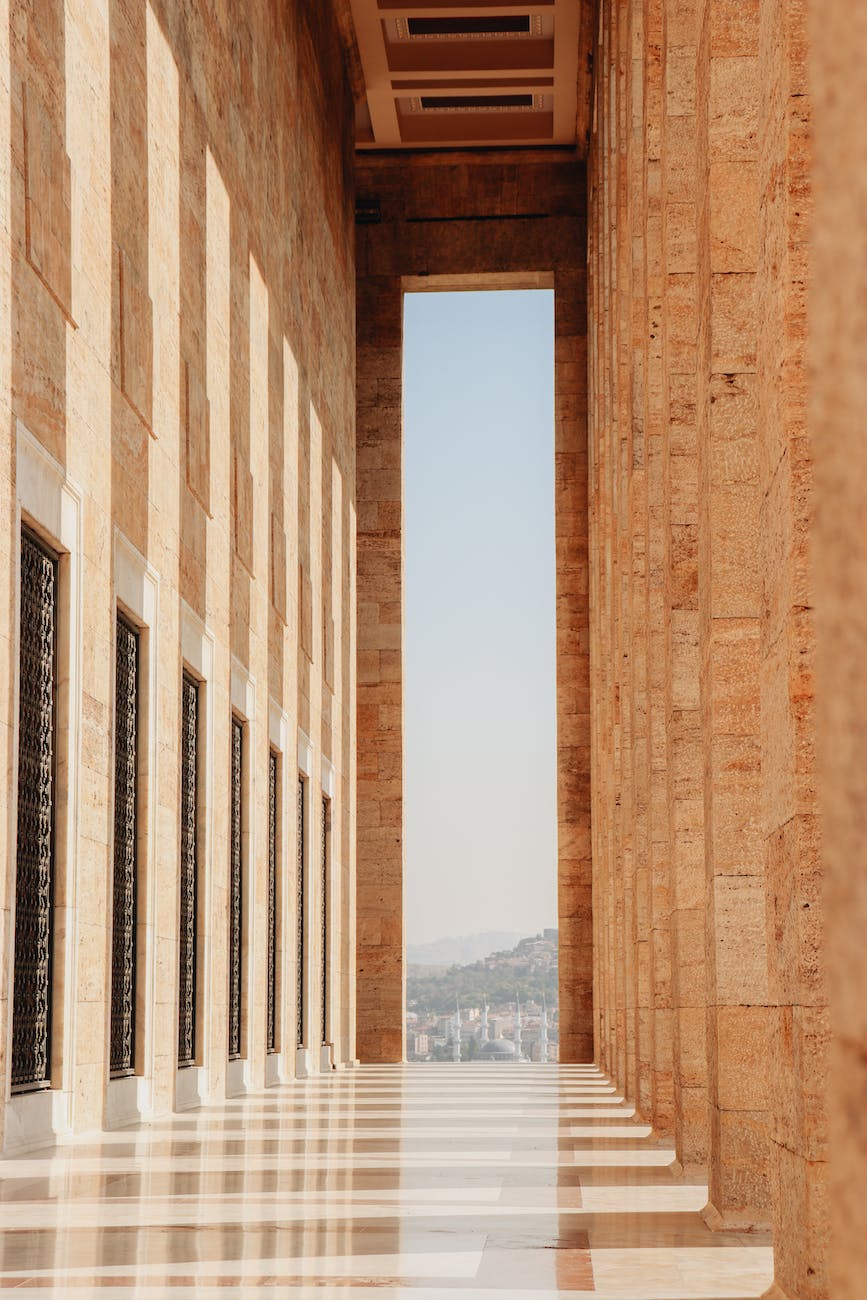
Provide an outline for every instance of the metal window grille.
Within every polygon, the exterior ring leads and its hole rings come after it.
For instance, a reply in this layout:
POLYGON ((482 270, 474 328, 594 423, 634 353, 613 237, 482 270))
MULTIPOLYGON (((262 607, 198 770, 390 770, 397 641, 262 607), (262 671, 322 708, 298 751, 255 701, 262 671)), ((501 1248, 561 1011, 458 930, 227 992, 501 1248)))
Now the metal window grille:
POLYGON ((278 908, 277 891, 278 831, 278 757, 274 751, 269 752, 269 827, 268 850, 268 907, 267 998, 267 1051, 274 1053, 277 1049, 277 951, 277 912, 278 908))
POLYGON ((321 861, 320 865, 321 877, 320 924, 321 932, 321 977, 320 982, 322 1043, 329 1043, 328 1005, 329 999, 329 819, 329 801, 323 797, 321 807, 321 861))
POLYGON ((113 1077, 133 1074, 135 1065, 136 933, 137 909, 137 828, 139 635, 122 617, 117 618, 116 633, 114 843, 110 1049, 110 1071, 113 1077))
POLYGON ((196 1058, 197 934, 198 924, 198 798, 199 686, 184 672, 182 683, 181 758, 181 842, 179 952, 179 1021, 178 1064, 182 1067, 193 1066, 196 1058))
POLYGON ((242 789, 243 767, 243 724, 233 717, 232 722, 231 767, 230 887, 229 910, 229 1060, 239 1059, 242 1048, 242 921, 243 893, 242 870, 242 789))
POLYGON ((15 1091, 36 1088, 50 1084, 52 987, 55 794, 54 787, 58 560, 30 533, 23 529, 21 539, 18 784, 13 1015, 11 1082, 15 1091))
POLYGON ((296 871, 296 1023, 297 1045, 303 1048, 305 1037, 304 1009, 305 995, 305 951, 304 932, 305 928, 304 899, 305 815, 304 781, 299 777, 297 795, 297 848, 296 871))

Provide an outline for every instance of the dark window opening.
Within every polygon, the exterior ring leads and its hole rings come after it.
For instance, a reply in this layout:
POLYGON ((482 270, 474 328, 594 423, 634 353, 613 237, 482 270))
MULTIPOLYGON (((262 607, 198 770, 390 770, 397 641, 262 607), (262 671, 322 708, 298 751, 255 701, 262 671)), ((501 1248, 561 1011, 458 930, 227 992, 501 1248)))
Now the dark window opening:
POLYGON ((136 941, 137 909, 137 854, 139 651, 139 634, 119 615, 116 630, 114 838, 110 1045, 110 1071, 112 1078, 134 1074, 135 1065, 136 941))
POLYGON ((229 923, 229 1060, 240 1059, 242 1052, 242 937, 243 913, 243 848, 242 839, 243 791, 243 748, 244 726, 238 719, 232 718, 231 752, 230 866, 229 923))
POLYGON ((304 779, 299 777, 297 791, 296 891, 296 1039, 298 1048, 304 1046, 306 1029, 304 1013, 305 993, 305 910, 304 868, 306 831, 305 818, 305 798, 304 779))
POLYGON ((272 1054, 278 1050, 277 1020, 278 1016, 278 831, 279 819, 279 758, 272 749, 269 753, 269 826, 268 849, 268 908, 267 989, 267 1051, 272 1054))
POLYGON ((17 836, 11 1084, 14 1092, 50 1086, 53 954, 56 686, 58 560, 48 549, 27 530, 21 530, 17 836))
POLYGON ((330 809, 328 799, 323 798, 321 812, 321 913, 320 917, 321 933, 321 1013, 322 1041, 325 1045, 330 1041, 329 1034, 330 1029, 328 1012, 329 1000, 329 969, 330 963, 329 942, 330 832, 330 809))
POLYGON ((182 682, 181 768, 181 842, 179 940, 179 1026, 178 1067, 188 1067, 195 1064, 196 1054, 197 941, 198 921, 198 797, 199 687, 192 677, 184 672, 182 682))

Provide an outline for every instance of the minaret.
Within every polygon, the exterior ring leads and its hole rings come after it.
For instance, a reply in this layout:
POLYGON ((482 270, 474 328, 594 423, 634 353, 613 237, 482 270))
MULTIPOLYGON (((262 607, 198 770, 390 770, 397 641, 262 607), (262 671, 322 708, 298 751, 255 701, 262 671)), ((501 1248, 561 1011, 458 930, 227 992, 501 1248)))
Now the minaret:
POLYGON ((548 1063, 548 1043, 547 1010, 546 1001, 543 995, 543 1006, 542 1017, 540 1027, 539 1050, 539 1059, 540 1063, 548 1063))
POLYGON ((485 1045, 489 1040, 488 1009, 488 1005, 485 999, 482 1017, 481 1027, 480 1044, 485 1045))
POLYGON ((456 1011, 454 1025, 454 1032, 452 1050, 453 1048, 453 1062, 458 1063, 461 1061, 461 1043, 460 1012, 458 999, 456 995, 456 1011))
POLYGON ((514 1036, 514 1040, 517 1060, 523 1060, 521 1036, 521 1018, 520 1003, 516 992, 516 1022, 514 1036))

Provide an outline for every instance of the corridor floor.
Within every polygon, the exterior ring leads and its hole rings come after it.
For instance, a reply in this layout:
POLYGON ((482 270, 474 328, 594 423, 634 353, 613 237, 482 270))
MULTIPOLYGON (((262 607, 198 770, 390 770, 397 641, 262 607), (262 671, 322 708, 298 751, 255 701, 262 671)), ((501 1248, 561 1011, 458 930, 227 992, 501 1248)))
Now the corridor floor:
POLYGON ((670 1149, 659 1146, 603 1076, 593 1067, 487 1064, 366 1067, 297 1084, 0 1162, 0 1290, 21 1288, 31 1297, 88 1296, 146 1300, 179 1294, 204 1300, 271 1295, 354 1297, 376 1287, 419 1299, 498 1296, 597 1295, 635 1300, 754 1300, 771 1281, 772 1259, 769 1241, 755 1236, 713 1235, 700 1218, 706 1187, 672 1177, 670 1149))

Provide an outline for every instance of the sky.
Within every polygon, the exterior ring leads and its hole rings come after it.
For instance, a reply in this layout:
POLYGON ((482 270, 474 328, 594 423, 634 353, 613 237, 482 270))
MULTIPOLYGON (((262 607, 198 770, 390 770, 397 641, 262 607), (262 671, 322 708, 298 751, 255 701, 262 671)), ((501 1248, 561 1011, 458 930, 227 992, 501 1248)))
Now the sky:
POLYGON ((406 294, 404 332, 406 617, 405 636, 405 741, 406 937, 409 944, 497 929, 529 934, 556 923, 555 618, 553 411, 553 292, 546 291, 406 294))

